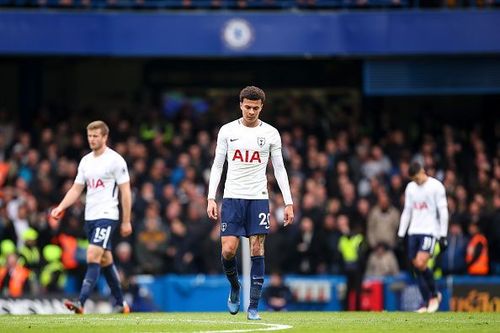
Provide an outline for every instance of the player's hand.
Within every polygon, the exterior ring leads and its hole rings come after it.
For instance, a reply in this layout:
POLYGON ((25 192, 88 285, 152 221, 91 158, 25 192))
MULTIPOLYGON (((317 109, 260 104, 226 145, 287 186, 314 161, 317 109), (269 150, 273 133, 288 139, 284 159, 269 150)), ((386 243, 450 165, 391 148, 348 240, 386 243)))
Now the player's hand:
POLYGON ((213 199, 208 199, 207 210, 207 214, 209 218, 213 220, 217 220, 218 218, 218 207, 216 201, 213 199))
POLYGON ((121 225, 120 229, 120 233, 122 237, 126 237, 130 235, 132 232, 132 226, 130 222, 122 222, 121 225))
POLYGON ((445 251, 448 246, 448 242, 446 237, 441 237, 439 240, 440 250, 441 252, 445 251))
POLYGON ((294 219, 294 216, 293 205, 287 205, 285 206, 284 215, 284 226, 286 226, 293 223, 294 219))
POLYGON ((47 221, 49 225, 52 230, 57 230, 59 226, 60 222, 61 221, 59 220, 63 218, 65 214, 65 210, 62 210, 58 207, 54 207, 48 212, 47 221))
POLYGON ((54 220, 58 220, 62 218, 64 215, 65 211, 58 206, 51 210, 50 215, 54 220))

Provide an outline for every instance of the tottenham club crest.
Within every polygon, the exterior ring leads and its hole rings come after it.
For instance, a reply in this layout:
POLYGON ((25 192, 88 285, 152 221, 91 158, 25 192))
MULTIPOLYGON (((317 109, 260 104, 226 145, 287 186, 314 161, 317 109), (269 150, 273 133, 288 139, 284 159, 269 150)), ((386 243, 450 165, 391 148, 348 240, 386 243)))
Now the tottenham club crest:
POLYGON ((265 145, 266 139, 263 137, 258 137, 257 140, 258 146, 261 148, 265 145))
POLYGON ((221 227, 222 232, 226 232, 225 231, 227 228, 227 223, 223 223, 222 222, 221 227))
POLYGON ((252 43, 254 36, 253 29, 249 22, 243 19, 238 18, 229 20, 223 27, 222 36, 224 43, 230 48, 236 50, 241 50, 247 48, 252 43))

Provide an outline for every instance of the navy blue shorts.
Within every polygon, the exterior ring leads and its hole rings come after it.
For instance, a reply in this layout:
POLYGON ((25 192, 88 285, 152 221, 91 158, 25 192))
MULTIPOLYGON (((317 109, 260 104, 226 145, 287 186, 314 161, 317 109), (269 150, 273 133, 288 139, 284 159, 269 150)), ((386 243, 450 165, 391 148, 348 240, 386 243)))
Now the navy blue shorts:
POLYGON ((112 235, 119 222, 117 220, 105 219, 98 219, 98 220, 85 221, 85 230, 87 234, 88 240, 90 244, 96 245, 108 250, 111 250, 111 243, 112 235))
POLYGON ((418 252, 428 252, 432 256, 434 250, 436 239, 433 235, 416 234, 418 235, 408 235, 408 255, 410 260, 414 259, 418 252))
POLYGON ((221 211, 221 236, 243 236, 247 237, 260 234, 268 234, 270 226, 269 201, 266 199, 253 200, 245 199, 235 199, 228 198, 223 199, 221 211))

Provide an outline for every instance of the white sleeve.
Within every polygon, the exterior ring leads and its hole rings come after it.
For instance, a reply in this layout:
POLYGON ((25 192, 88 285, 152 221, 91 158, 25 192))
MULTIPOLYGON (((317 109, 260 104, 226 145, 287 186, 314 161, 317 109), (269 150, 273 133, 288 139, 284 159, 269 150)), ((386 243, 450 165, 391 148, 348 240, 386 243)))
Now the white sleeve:
POLYGON ((281 152, 281 149, 272 151, 271 157, 272 165, 273 163, 274 174, 277 181, 280 189, 282 193, 285 205, 289 205, 293 204, 288 178, 283 159, 281 152))
POLYGON ((120 155, 116 159, 115 164, 113 170, 113 175, 117 184, 120 185, 130 181, 129 173, 128 170, 126 162, 120 155))
POLYGON ((412 211, 412 207, 409 190, 409 186, 408 185, 405 191, 405 202, 403 211, 400 218, 400 223, 398 231, 398 236, 403 238, 406 234, 410 221, 412 211))
POLYGON ((82 159, 79 164, 77 171, 77 174, 74 183, 82 185, 85 185, 85 178, 83 169, 83 163, 84 165, 83 159, 82 159))
POLYGON ((448 222, 449 216, 447 204, 446 191, 443 185, 441 184, 440 183, 436 194, 436 202, 439 216, 440 228, 440 237, 445 237, 447 236, 448 228, 448 222))
POLYGON ((208 199, 216 199, 216 194, 221 177, 225 160, 227 153, 227 139, 224 134, 223 128, 221 128, 218 135, 216 148, 215 153, 214 161, 211 170, 209 182, 208 199))

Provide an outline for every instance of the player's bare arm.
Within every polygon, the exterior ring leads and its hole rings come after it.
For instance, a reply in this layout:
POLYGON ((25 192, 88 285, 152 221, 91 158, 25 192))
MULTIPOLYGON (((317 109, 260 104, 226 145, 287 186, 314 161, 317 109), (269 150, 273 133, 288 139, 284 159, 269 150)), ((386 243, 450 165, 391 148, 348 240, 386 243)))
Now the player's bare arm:
POLYGON ((273 166, 275 177, 277 181, 283 196, 285 203, 284 220, 283 222, 285 226, 292 224, 294 219, 294 215, 292 199, 288 178, 283 159, 281 149, 276 149, 272 154, 271 159, 273 166))
POLYGON ((207 214, 209 218, 215 221, 218 219, 218 209, 216 201, 213 199, 208 199, 207 208, 207 214))
POLYGON ((119 188, 121 200, 122 216, 122 221, 120 231, 122 236, 125 237, 132 233, 131 216, 131 197, 130 182, 125 183, 121 184, 120 183, 119 188))
POLYGON ((54 208, 51 212, 51 216, 56 219, 58 219, 61 215, 64 210, 72 205, 80 196, 83 191, 85 185, 81 184, 74 183, 63 199, 58 206, 54 208))

